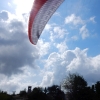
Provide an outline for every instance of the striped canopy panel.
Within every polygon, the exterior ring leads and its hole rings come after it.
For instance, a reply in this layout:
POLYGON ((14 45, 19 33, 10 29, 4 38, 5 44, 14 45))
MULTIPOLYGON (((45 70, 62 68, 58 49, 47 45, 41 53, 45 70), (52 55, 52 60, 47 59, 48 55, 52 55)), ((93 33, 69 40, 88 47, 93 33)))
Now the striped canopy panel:
POLYGON ((28 32, 29 39, 32 44, 36 45, 39 38, 46 24, 50 18, 60 5, 64 0, 34 0, 34 1, 31 11, 29 19, 28 32))

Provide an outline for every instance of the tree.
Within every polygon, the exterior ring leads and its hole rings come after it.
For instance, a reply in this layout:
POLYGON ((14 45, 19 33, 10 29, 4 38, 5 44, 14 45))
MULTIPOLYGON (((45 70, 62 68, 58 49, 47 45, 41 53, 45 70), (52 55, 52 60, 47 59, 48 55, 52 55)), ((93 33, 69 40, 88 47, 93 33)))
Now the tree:
POLYGON ((60 87, 57 85, 53 85, 47 88, 47 95, 53 99, 51 100, 55 100, 57 93, 57 89, 60 87))
POLYGON ((65 100, 65 96, 63 91, 61 91, 60 86, 56 85, 54 85, 52 86, 47 88, 47 92, 48 90, 47 96, 48 94, 50 98, 51 96, 52 100, 65 100))
POLYGON ((70 74, 69 72, 69 74, 65 79, 62 84, 62 85, 67 92, 67 96, 68 100, 83 100, 82 97, 84 93, 83 92, 87 85, 87 83, 83 77, 78 74, 70 74), (80 93, 81 93, 81 94, 80 95, 80 93))
POLYGON ((12 100, 12 96, 7 94, 7 92, 2 92, 4 91, 1 92, 0 90, 0 100, 12 100))
POLYGON ((100 81, 97 81, 95 85, 96 95, 97 100, 100 100, 100 81))
POLYGON ((19 92, 21 93, 19 93, 21 97, 26 96, 26 94, 27 94, 25 89, 23 90, 19 92))
POLYGON ((35 87, 31 93, 29 95, 29 100, 39 100, 44 99, 45 100, 45 95, 42 90, 43 89, 39 87, 35 87))

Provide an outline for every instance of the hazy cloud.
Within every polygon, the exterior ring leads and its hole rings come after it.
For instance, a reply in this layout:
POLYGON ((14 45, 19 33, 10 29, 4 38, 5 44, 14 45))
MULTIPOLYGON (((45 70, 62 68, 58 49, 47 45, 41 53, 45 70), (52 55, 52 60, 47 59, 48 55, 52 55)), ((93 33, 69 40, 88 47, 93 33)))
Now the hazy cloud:
POLYGON ((96 23, 95 18, 95 16, 91 17, 90 16, 90 21, 93 21, 91 22, 96 23))
POLYGON ((78 36, 75 35, 70 38, 75 41, 78 40, 78 36))
POLYGON ((88 37, 89 37, 89 32, 87 28, 86 29, 86 25, 82 26, 80 29, 80 33, 82 37, 82 39, 84 39, 88 37))
POLYGON ((74 25, 77 25, 85 23, 84 22, 81 18, 80 16, 76 16, 75 14, 71 14, 71 15, 66 17, 65 20, 65 24, 70 24, 70 23, 74 25))
POLYGON ((51 41, 53 41, 58 38, 61 39, 62 39, 67 35, 69 34, 67 30, 58 26, 54 26, 53 28, 54 29, 50 31, 50 37, 51 41))

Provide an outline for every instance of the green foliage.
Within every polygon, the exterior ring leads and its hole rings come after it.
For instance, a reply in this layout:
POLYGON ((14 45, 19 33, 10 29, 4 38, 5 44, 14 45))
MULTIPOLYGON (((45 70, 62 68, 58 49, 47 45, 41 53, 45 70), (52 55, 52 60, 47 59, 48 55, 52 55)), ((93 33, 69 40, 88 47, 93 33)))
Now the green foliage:
POLYGON ((72 92, 80 89, 81 87, 81 89, 87 86, 87 83, 83 77, 77 74, 70 74, 69 72, 69 74, 65 80, 64 80, 62 84, 65 89, 69 92, 72 92))
POLYGON ((21 90, 23 91, 20 91, 20 96, 22 97, 26 95, 27 94, 25 90, 21 90))
POLYGON ((58 85, 54 85, 50 87, 44 89, 39 87, 35 87, 31 93, 30 93, 28 97, 29 97, 29 100, 64 100, 63 97, 64 97, 64 93, 60 90, 58 85))
POLYGON ((56 94, 57 90, 59 87, 58 85, 54 85, 52 86, 47 88, 48 93, 51 94, 56 94))
POLYGON ((5 92, 0 92, 0 100, 13 100, 11 99, 12 97, 5 92))
POLYGON ((65 88, 67 92, 67 96, 68 100, 84 100, 81 98, 85 96, 85 94, 84 90, 87 86, 87 83, 83 77, 77 74, 69 74, 65 80, 64 81, 62 85, 64 88, 64 90, 65 88))
POLYGON ((98 81, 95 85, 95 90, 96 94, 95 95, 97 100, 100 100, 100 81, 98 81))
POLYGON ((53 100, 65 100, 65 96, 63 91, 61 91, 59 86, 58 85, 54 85, 52 86, 47 88, 48 93, 46 94, 49 95, 52 99, 53 100))
POLYGON ((29 95, 29 100, 46 100, 45 97, 45 93, 43 93, 42 88, 38 87, 35 87, 31 93, 29 95))

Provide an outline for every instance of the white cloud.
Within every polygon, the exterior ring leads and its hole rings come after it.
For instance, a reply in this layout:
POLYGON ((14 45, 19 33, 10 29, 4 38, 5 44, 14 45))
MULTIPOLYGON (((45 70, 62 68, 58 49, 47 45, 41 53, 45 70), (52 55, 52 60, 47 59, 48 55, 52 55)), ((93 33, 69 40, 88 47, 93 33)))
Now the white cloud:
POLYGON ((61 52, 61 53, 68 49, 68 47, 67 47, 65 42, 61 42, 63 43, 57 44, 56 48, 57 47, 59 52, 61 52))
POLYGON ((43 87, 52 85, 52 84, 54 80, 53 79, 53 72, 46 72, 43 77, 43 80, 41 84, 39 85, 42 86, 43 86, 43 87))
POLYGON ((65 20, 65 24, 69 24, 72 23, 74 25, 84 24, 84 22, 81 18, 80 16, 76 16, 75 14, 71 14, 71 15, 66 17, 65 20))
POLYGON ((91 17, 90 16, 90 21, 94 23, 96 23, 95 18, 95 16, 91 17))
POLYGON ((75 35, 70 38, 75 41, 78 40, 78 36, 75 35))
MULTIPOLYGON (((74 52, 69 50, 68 51, 65 51, 61 53, 60 54, 55 52, 54 53, 52 53, 49 56, 47 60, 47 62, 46 64, 45 67, 47 71, 44 72, 52 72, 53 73, 53 76, 49 78, 49 80, 46 80, 46 78, 45 79, 46 82, 48 83, 47 81, 49 81, 49 84, 53 84, 54 83, 54 84, 60 84, 60 83, 62 80, 66 76, 67 69, 66 69, 68 64, 71 63, 71 61, 75 58, 75 54, 73 53, 74 52), (53 80, 53 81, 49 81, 49 80, 53 80)), ((45 74, 46 76, 45 77, 48 77, 48 74, 45 74)), ((48 84, 42 84, 43 86, 48 84)), ((45 83, 43 82, 44 80, 42 80, 42 83, 45 83)))
POLYGON ((46 24, 45 28, 43 29, 49 31, 50 31, 51 27, 52 28, 50 24, 46 24))
MULTIPOLYGON (((87 27, 87 23, 89 22, 96 23, 95 18, 95 16, 93 16, 86 20, 84 20, 79 16, 74 15, 76 14, 72 14, 68 16, 65 18, 65 24, 71 24, 71 28, 70 26, 71 30, 79 30, 80 36, 81 34, 82 39, 85 39, 90 36, 89 31, 89 29, 87 27), (78 25, 78 29, 77 27, 78 25)), ((78 36, 73 35, 71 38, 71 39, 75 41, 78 40, 78 36)))
POLYGON ((19 93, 21 89, 22 90, 26 88, 27 90, 27 87, 31 85, 33 87, 37 86, 37 82, 33 81, 32 79, 36 80, 35 79, 36 76, 35 73, 32 73, 30 72, 32 69, 25 67, 24 69, 23 67, 24 73, 23 74, 21 73, 22 74, 13 75, 10 77, 5 76, 7 75, 1 74, 0 75, 0 80, 2 80, 0 83, 0 89, 4 91, 8 91, 7 92, 12 94, 13 91, 16 91, 16 93, 19 93))
POLYGON ((60 53, 51 53, 48 58, 46 62, 45 67, 44 76, 42 82, 42 86, 47 86, 49 83, 49 85, 54 84, 60 84, 65 77, 69 72, 73 73, 77 73, 76 72, 82 75, 83 75, 83 76, 87 81, 87 82, 92 84, 92 82, 95 82, 99 80, 99 78, 100 72, 99 74, 100 68, 100 61, 99 63, 100 59, 100 55, 94 56, 96 57, 91 57, 87 56, 87 53, 88 49, 85 49, 81 50, 80 48, 76 48, 73 50, 65 50, 64 52, 60 53), (53 81, 50 81, 51 80, 53 81))
POLYGON ((67 34, 68 36, 68 31, 65 29, 58 26, 54 26, 53 29, 53 31, 50 31, 50 36, 51 34, 50 38, 52 42, 53 41, 58 38, 61 39, 65 37, 67 34))
POLYGON ((85 38, 89 37, 89 32, 87 28, 86 29, 86 25, 82 26, 80 29, 80 33, 82 37, 82 39, 87 39, 85 38))
POLYGON ((39 40, 37 44, 37 48, 39 51, 38 50, 40 57, 41 57, 47 54, 48 54, 49 49, 50 47, 50 43, 48 42, 44 42, 41 40, 39 40))

